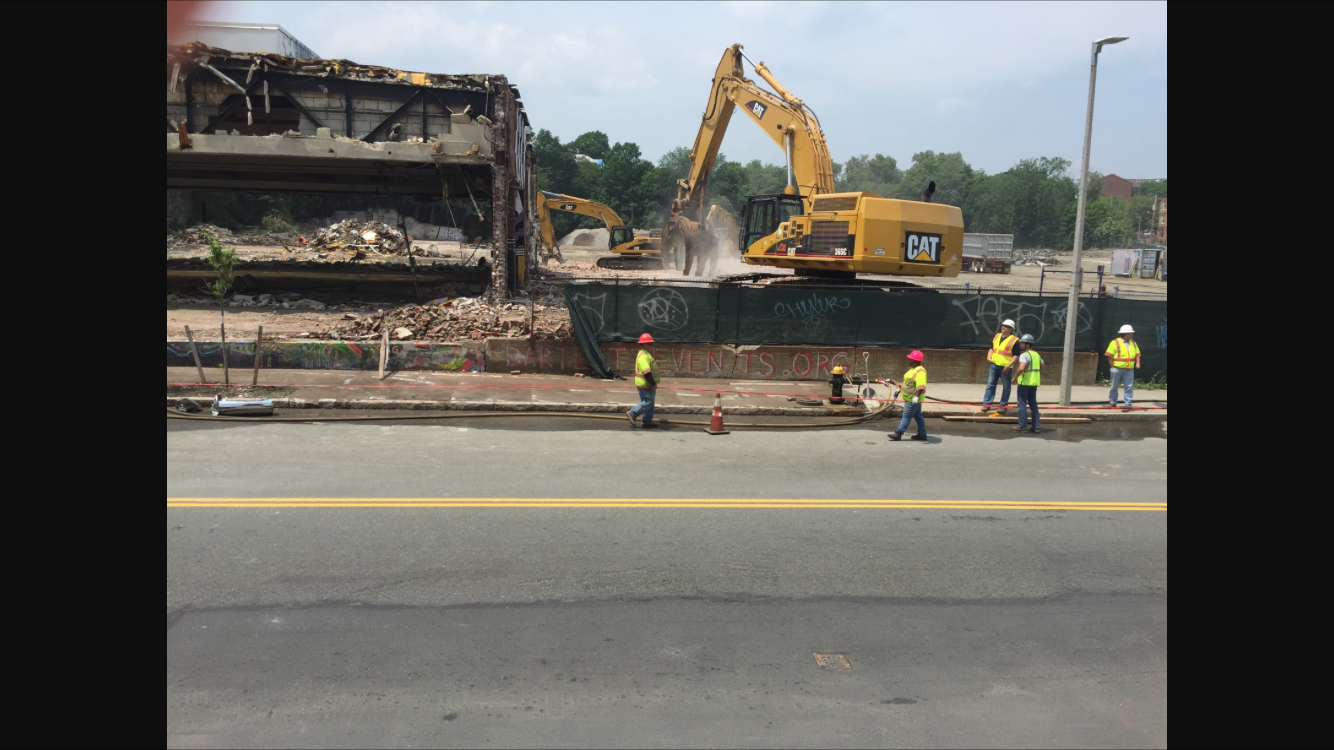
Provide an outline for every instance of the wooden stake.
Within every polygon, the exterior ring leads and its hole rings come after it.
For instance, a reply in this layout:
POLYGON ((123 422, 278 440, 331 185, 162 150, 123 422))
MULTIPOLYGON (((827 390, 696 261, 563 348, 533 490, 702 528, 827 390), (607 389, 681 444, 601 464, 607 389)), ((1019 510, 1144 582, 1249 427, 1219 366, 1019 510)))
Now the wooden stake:
POLYGON ((185 326, 185 330, 190 347, 199 377, 201 383, 207 383, 202 367, 200 357, 189 326, 185 326))
POLYGON ((385 369, 387 362, 387 355, 389 344, 389 334, 387 322, 381 321, 384 326, 382 334, 382 338, 379 361, 379 378, 383 379, 385 375, 385 369))
POLYGON ((253 357, 253 367, 252 386, 257 386, 258 373, 260 369, 261 345, 263 332, 263 328, 261 324, 258 329, 257 336, 254 346, 253 357))
POLYGON ((221 322, 221 344, 222 356, 223 380, 223 385, 229 385, 228 358, 228 349, 225 336, 225 312, 220 314, 221 322))

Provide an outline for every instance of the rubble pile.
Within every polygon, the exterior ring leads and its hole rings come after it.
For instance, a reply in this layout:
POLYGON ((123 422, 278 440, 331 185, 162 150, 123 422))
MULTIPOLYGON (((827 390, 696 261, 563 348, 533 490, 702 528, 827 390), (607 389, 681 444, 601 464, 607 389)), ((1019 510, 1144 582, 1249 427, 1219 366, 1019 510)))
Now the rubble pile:
POLYGON ((206 234, 226 246, 233 247, 238 245, 255 246, 283 246, 292 242, 292 236, 288 234, 237 235, 230 230, 210 224, 198 224, 167 236, 167 249, 181 246, 190 247, 206 247, 209 243, 206 234))
POLYGON ((567 339, 574 337, 567 309, 534 302, 518 302, 489 304, 480 298, 463 297, 452 299, 438 299, 422 305, 407 305, 363 315, 349 313, 322 334, 322 338, 341 339, 378 339, 387 327, 393 340, 434 341, 459 341, 501 337, 540 336, 544 338, 567 339))
POLYGON ((363 256, 366 251, 379 255, 407 255, 408 240, 399 229, 377 221, 362 222, 352 219, 346 219, 320 231, 310 243, 310 247, 343 252, 355 257, 363 256))

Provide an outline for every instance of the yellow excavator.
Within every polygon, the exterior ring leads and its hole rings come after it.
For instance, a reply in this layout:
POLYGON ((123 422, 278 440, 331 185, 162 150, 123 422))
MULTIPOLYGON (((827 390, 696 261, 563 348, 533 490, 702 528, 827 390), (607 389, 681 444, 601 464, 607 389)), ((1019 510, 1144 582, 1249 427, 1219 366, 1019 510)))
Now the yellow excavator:
POLYGON ((818 118, 811 108, 781 85, 762 62, 754 65, 755 72, 778 93, 767 91, 744 75, 742 45, 736 43, 726 50, 715 73, 697 137, 690 153, 691 171, 686 179, 678 180, 678 194, 662 234, 663 264, 697 276, 703 264, 694 262, 715 252, 716 232, 707 231, 707 182, 734 110, 738 107, 785 151, 788 183, 783 193, 747 196, 738 231, 738 247, 746 264, 793 269, 797 275, 850 278, 859 273, 944 277, 957 277, 962 264, 963 220, 959 207, 930 203, 934 181, 919 201, 887 199, 870 192, 834 193, 832 162, 818 118))
POLYGON ((563 261, 556 240, 550 212, 556 210, 592 217, 602 220, 609 232, 609 250, 616 255, 609 258, 600 258, 597 262, 599 267, 619 269, 656 268, 661 267, 659 241, 656 237, 635 237, 633 228, 625 225, 617 213, 609 207, 599 202, 567 195, 542 191, 536 203, 536 210, 542 242, 539 252, 540 261, 546 262, 554 258, 558 263, 563 261))

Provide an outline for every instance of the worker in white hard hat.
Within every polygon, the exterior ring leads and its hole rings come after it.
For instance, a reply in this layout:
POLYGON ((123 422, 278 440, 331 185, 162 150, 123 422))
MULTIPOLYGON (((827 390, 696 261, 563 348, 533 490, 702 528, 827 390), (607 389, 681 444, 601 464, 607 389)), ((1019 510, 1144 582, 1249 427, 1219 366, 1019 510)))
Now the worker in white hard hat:
POLYGON ((1018 337, 1014 335, 1015 325, 1013 320, 1007 319, 1002 322, 1001 331, 995 334, 992 345, 987 355, 990 363, 988 378, 983 400, 983 412, 991 410, 998 380, 1002 387, 1002 394, 999 404, 1000 409, 1006 408, 1011 390, 1010 368, 1016 356, 1014 352, 1018 337))
POLYGON ((1135 370, 1141 366, 1141 354, 1138 345, 1133 339, 1134 331, 1131 325, 1127 324, 1120 328, 1118 337, 1110 342, 1104 354, 1110 364, 1109 379, 1111 385, 1108 407, 1116 407, 1118 385, 1124 385, 1124 407, 1127 411, 1132 407, 1135 370))

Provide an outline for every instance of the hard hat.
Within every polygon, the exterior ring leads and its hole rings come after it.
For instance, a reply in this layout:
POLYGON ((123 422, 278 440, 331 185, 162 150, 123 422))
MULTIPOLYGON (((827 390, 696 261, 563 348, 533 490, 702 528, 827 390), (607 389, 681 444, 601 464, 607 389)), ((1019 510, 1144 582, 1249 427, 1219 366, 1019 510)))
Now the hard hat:
POLYGON ((1003 320, 1002 326, 1007 326, 1013 329, 1015 325, 1014 321, 1010 319, 1003 320))
POLYGON ((832 375, 841 375, 845 374, 845 368, 842 366, 835 366, 832 370, 832 375))
POLYGON ((907 358, 913 361, 920 362, 924 361, 924 354, 919 350, 914 350, 907 355, 907 358))
POLYGON ((1030 334, 1025 334, 1020 338, 1020 342, 1023 343, 1034 344, 1036 339, 1030 334))
POLYGON ((655 342, 651 335, 647 333, 643 333, 640 337, 638 341, 639 344, 644 344, 655 343, 655 342))
POLYGON ((1120 327, 1119 333, 1134 333, 1132 326, 1127 324, 1120 327))

